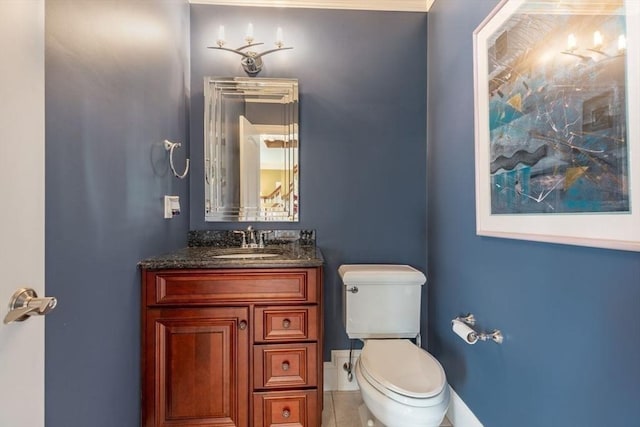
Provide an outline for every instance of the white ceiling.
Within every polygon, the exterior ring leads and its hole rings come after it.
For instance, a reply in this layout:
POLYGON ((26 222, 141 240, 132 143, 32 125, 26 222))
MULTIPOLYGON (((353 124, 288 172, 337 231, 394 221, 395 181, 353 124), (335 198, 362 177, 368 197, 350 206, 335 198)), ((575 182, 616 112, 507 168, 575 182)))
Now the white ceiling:
POLYGON ((306 8, 329 9, 344 9, 367 10, 394 11, 427 12, 435 0, 189 0, 190 3, 201 4, 214 4, 219 5, 242 6, 279 7, 306 8))

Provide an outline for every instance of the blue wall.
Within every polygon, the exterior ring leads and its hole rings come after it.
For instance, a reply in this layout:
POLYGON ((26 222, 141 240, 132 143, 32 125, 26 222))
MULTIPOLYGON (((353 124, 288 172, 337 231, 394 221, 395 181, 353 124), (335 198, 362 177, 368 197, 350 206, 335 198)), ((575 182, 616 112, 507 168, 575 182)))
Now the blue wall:
POLYGON ((48 294, 58 297, 58 307, 46 320, 46 427, 129 427, 139 425, 140 373, 140 281, 136 263, 141 259, 185 245, 188 226, 188 184, 171 177, 162 143, 165 138, 183 141, 187 139, 186 74, 188 59, 188 6, 186 2, 68 1, 46 0, 46 277, 48 294), (162 198, 163 194, 176 194, 182 197, 185 215, 170 221, 163 219, 162 198))
POLYGON ((301 134, 300 163, 301 211, 299 224, 278 224, 278 228, 315 228, 318 242, 326 258, 324 292, 325 312, 325 360, 331 349, 347 349, 349 344, 342 325, 342 286, 336 272, 341 263, 406 263, 424 270, 426 258, 425 226, 426 202, 426 52, 427 18, 425 13, 405 13, 329 10, 260 8, 191 5, 191 156, 194 160, 190 184, 191 200, 190 228, 195 229, 218 229, 245 228, 247 223, 204 223, 203 147, 203 76, 244 76, 238 55, 205 48, 215 44, 219 25, 224 25, 229 46, 240 47, 249 21, 254 25, 256 40, 271 46, 278 26, 283 27, 286 41, 295 49, 267 55, 261 77, 294 77, 299 79, 301 134))
POLYGON ((638 426, 640 386, 640 323, 636 317, 640 298, 640 254, 628 252, 480 237, 475 235, 473 78, 472 33, 499 0, 480 0, 470 9, 468 0, 438 0, 429 14, 428 143, 428 260, 430 280, 429 295, 429 348, 444 366, 451 385, 484 424, 491 427, 604 426, 638 426), (505 344, 481 343, 467 346, 450 331, 452 317, 467 312, 474 313, 482 329, 500 328, 505 335, 505 344))
MULTIPOLYGON (((255 24, 256 35, 269 41, 279 24, 296 50, 269 56, 262 77, 295 76, 301 82, 301 179, 302 203, 301 222, 289 227, 315 228, 327 259, 325 289, 327 350, 348 346, 341 324, 341 287, 335 270, 344 262, 401 262, 425 269, 426 151, 426 18, 425 14, 193 6, 191 17, 186 2, 110 2, 48 0, 46 6, 46 272, 47 292, 60 298, 57 311, 46 319, 46 426, 133 426, 139 423, 140 291, 136 261, 186 245, 187 229, 236 228, 235 224, 205 224, 202 220, 202 75, 243 75, 237 59, 206 49, 215 39, 219 24, 227 25, 227 38, 232 39, 234 27, 240 29, 239 40, 249 20, 255 24), (194 163, 191 184, 193 209, 190 217, 187 182, 172 178, 161 142, 166 138, 184 142, 194 163), (180 194, 184 215, 170 221, 162 219, 162 195, 180 194), (189 21, 196 29, 191 33, 193 62, 189 64, 189 21), (193 68, 193 88, 185 87, 189 65, 193 68), (193 90, 193 102, 189 105, 189 90, 193 90)), ((185 153, 180 150, 177 161, 182 165, 185 153)))
POLYGON ((46 5, 46 276, 48 293, 59 297, 59 307, 47 320, 46 351, 46 426, 137 426, 139 413, 139 277, 135 265, 139 259, 185 245, 187 229, 236 228, 234 224, 202 222, 202 75, 243 75, 237 56, 205 49, 214 42, 219 24, 227 27, 227 38, 239 42, 248 22, 253 22, 257 37, 269 43, 278 24, 295 50, 268 55, 262 77, 299 77, 301 86, 301 222, 289 227, 315 228, 326 258, 325 305, 327 350, 348 345, 341 324, 341 287, 335 270, 347 262, 403 262, 424 269, 429 236, 429 348, 444 364, 452 386, 487 426, 631 425, 640 415, 636 402, 640 391, 640 325, 635 314, 640 295, 640 255, 633 253, 477 237, 475 233, 473 126, 472 31, 499 1, 479 0, 470 8, 467 0, 438 0, 429 16, 429 98, 428 167, 425 171, 427 18, 424 14, 294 9, 239 8, 193 5, 177 2, 102 2, 49 0, 46 5), (484 328, 501 328, 507 337, 502 347, 492 343, 466 346, 450 332, 450 318, 470 310, 484 328), (161 143, 164 138, 188 141, 193 163, 190 216, 186 182, 171 177, 161 143), (162 195, 180 194, 185 215, 170 221, 162 219, 162 195), (191 25, 192 87, 187 89, 189 21, 191 25), (425 213, 427 188, 429 196, 428 222, 425 213))

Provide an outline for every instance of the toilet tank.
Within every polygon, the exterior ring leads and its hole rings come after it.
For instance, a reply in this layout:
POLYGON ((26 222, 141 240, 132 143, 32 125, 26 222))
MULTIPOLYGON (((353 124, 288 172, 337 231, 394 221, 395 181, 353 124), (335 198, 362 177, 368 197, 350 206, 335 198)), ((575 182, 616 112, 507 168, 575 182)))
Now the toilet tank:
POLYGON ((420 330, 421 289, 426 281, 425 274, 407 265, 371 264, 341 265, 338 270, 344 286, 343 313, 343 321, 348 338, 412 338, 417 336, 420 330))

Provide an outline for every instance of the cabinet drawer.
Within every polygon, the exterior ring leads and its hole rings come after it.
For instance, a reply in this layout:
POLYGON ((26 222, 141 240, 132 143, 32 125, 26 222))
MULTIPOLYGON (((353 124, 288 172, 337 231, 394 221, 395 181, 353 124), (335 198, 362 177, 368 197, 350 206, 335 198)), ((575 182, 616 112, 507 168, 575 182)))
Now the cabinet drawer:
POLYGON ((317 387, 317 343, 308 344, 270 345, 260 345, 254 346, 254 388, 259 389, 281 388, 288 387, 317 387))
POLYGON ((147 304, 170 305, 200 305, 249 301, 253 302, 270 301, 298 303, 317 302, 318 285, 313 269, 295 269, 279 270, 275 269, 227 270, 179 270, 156 272, 148 272, 145 294, 147 304))
POLYGON ((316 306, 280 307, 270 306, 268 307, 255 307, 255 314, 254 341, 259 342, 300 341, 316 341, 318 338, 318 318, 316 306))
POLYGON ((253 427, 316 427, 320 425, 318 418, 317 407, 317 391, 312 391, 254 393, 253 398, 254 406, 253 427))

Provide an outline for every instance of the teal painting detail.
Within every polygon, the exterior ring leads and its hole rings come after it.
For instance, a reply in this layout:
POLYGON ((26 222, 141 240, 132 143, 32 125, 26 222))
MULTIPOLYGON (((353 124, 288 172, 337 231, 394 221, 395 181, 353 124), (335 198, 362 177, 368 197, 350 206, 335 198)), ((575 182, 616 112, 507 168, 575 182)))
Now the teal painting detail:
POLYGON ((626 96, 626 48, 619 39, 625 35, 624 13, 606 9, 600 14, 551 14, 537 13, 530 7, 520 13, 516 13, 489 37, 489 86, 489 101, 491 214, 540 214, 630 212, 626 96))

